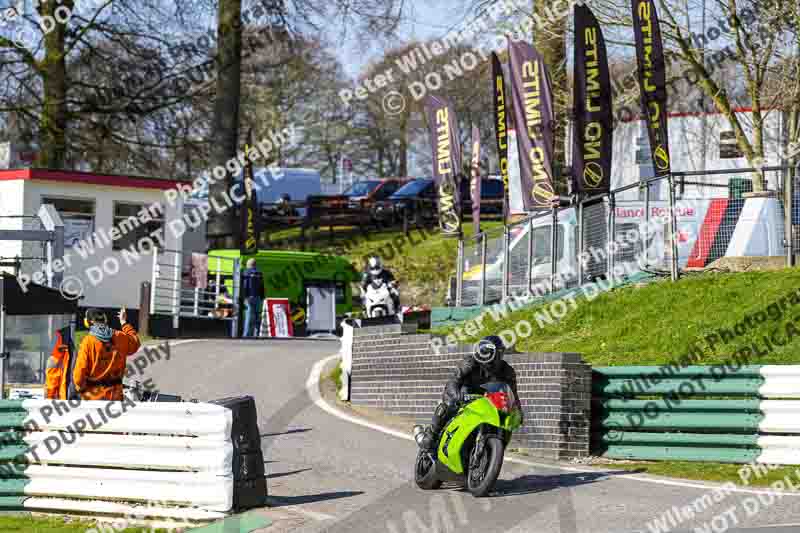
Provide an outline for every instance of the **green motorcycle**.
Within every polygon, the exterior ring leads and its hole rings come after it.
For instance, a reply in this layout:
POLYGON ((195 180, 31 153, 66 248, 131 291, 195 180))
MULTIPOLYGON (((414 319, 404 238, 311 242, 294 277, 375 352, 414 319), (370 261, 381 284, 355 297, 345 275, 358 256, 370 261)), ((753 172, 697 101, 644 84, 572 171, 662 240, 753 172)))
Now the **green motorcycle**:
MULTIPOLYGON (((485 496, 492 488, 500 473, 505 449, 511 438, 512 433, 522 425, 522 413, 510 386, 504 383, 493 382, 481 386, 482 394, 463 394, 464 401, 457 414, 444 429, 438 443, 436 457, 426 450, 419 450, 415 465, 415 482, 421 488, 427 490, 438 489, 444 481, 455 481, 466 484, 467 489, 476 497, 485 496)), ((423 426, 414 426, 414 436, 418 443, 424 431, 423 426)))

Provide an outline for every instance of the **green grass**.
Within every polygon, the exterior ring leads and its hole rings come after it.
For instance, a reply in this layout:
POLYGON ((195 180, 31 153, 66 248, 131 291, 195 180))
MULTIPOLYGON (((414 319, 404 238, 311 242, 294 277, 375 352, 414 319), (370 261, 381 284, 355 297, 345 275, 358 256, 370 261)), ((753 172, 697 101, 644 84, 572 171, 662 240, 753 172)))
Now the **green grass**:
MULTIPOLYGON (((516 349, 521 352, 574 352, 582 354, 585 360, 594 366, 615 365, 656 365, 675 360, 691 352, 693 343, 699 342, 704 352, 697 364, 712 364, 728 360, 732 354, 769 334, 779 330, 785 339, 785 327, 796 317, 800 318, 800 305, 790 307, 780 320, 769 320, 727 343, 720 343, 712 349, 702 339, 720 328, 731 328, 751 314, 766 310, 768 305, 800 287, 800 269, 788 269, 780 271, 727 274, 711 273, 684 277, 676 284, 664 279, 641 287, 628 286, 605 293, 590 301, 578 299, 576 309, 572 309, 558 322, 539 328, 535 318, 536 312, 549 308, 550 304, 520 310, 495 323, 488 316, 484 319, 485 329, 475 335, 464 335, 466 342, 473 342, 483 336, 511 329, 522 319, 531 323, 533 334, 517 341, 516 349)), ((800 336, 796 336, 785 347, 777 347, 768 355, 751 359, 751 364, 784 364, 800 362, 800 336)), ((434 331, 439 334, 449 334, 456 326, 434 331)))
POLYGON ((721 463, 707 463, 668 461, 655 463, 646 462, 638 463, 594 463, 593 466, 601 466, 613 470, 624 470, 663 476, 722 483, 732 482, 739 486, 760 487, 766 487, 779 480, 789 479, 792 485, 786 484, 786 490, 791 490, 792 486, 800 487, 800 468, 793 466, 780 467, 773 470, 768 470, 764 473, 751 472, 746 484, 739 473, 740 469, 749 467, 745 465, 721 463))
MULTIPOLYGON (((62 518, 55 517, 51 518, 25 517, 8 516, 6 517, 0 517, 0 531, 5 533, 10 532, 43 533, 86 533, 87 529, 95 527, 95 522, 79 521, 73 521, 67 522, 62 518)), ((121 530, 114 530, 126 533, 144 533, 153 531, 148 527, 144 528, 138 527, 121 530)), ((166 532, 166 529, 157 529, 158 532, 166 532)))
MULTIPOLYGON (((404 305, 442 305, 446 299, 448 279, 455 274, 458 239, 442 237, 438 228, 426 228, 424 235, 415 229, 411 230, 409 239, 404 239, 401 230, 382 231, 371 229, 336 227, 333 242, 329 241, 327 228, 313 233, 313 246, 307 246, 305 250, 339 255, 345 242, 354 242, 341 255, 349 260, 359 271, 363 268, 366 258, 374 253, 381 256, 385 264, 394 274, 400 283, 401 298, 404 305)), ((271 240, 288 239, 287 248, 300 250, 299 229, 289 229, 271 235, 271 240)), ((503 224, 499 221, 482 221, 481 226, 484 231, 498 230, 503 224)), ((466 238, 473 235, 472 223, 466 222, 463 227, 466 238)))

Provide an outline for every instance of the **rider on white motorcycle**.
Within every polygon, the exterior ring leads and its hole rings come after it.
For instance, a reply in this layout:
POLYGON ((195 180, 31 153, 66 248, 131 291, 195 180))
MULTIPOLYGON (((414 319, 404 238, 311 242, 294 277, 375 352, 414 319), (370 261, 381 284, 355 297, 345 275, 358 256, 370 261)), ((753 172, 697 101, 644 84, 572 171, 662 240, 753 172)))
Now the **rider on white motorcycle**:
POLYGON ((381 279, 389 287, 396 313, 400 311, 400 301, 399 294, 394 284, 395 279, 391 272, 383 267, 380 257, 376 256, 369 257, 367 266, 362 276, 361 286, 360 284, 362 300, 366 308, 366 296, 367 288, 374 279, 381 279))

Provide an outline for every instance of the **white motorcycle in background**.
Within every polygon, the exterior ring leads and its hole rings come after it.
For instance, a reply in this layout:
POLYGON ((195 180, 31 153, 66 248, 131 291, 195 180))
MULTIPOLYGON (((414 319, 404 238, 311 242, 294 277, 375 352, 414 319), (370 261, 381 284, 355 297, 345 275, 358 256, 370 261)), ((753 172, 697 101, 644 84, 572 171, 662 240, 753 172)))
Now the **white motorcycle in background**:
POLYGON ((382 279, 375 279, 368 285, 364 300, 366 315, 368 318, 372 318, 388 316, 396 314, 398 311, 395 307, 392 297, 392 291, 396 291, 396 285, 394 281, 387 285, 382 279))

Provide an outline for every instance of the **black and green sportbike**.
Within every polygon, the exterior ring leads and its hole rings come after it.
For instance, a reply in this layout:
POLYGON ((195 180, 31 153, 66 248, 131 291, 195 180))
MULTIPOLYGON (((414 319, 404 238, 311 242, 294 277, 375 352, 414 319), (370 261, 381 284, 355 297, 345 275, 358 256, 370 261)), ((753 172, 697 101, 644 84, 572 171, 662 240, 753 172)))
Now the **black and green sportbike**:
MULTIPOLYGON (((512 433, 522 425, 522 415, 511 387, 505 383, 493 382, 481 385, 482 394, 470 394, 462 391, 463 403, 457 414, 444 429, 438 442, 436 456, 425 450, 419 450, 415 466, 415 482, 421 488, 427 490, 438 489, 444 481, 455 481, 465 483, 467 489, 476 497, 485 496, 495 484, 501 470, 505 449, 511 438, 512 433)), ((424 430, 423 426, 414 426, 414 438, 418 441, 424 430)))

